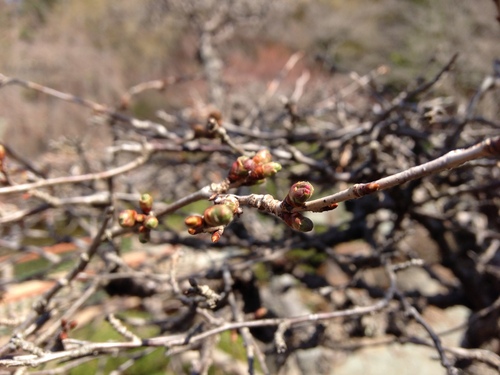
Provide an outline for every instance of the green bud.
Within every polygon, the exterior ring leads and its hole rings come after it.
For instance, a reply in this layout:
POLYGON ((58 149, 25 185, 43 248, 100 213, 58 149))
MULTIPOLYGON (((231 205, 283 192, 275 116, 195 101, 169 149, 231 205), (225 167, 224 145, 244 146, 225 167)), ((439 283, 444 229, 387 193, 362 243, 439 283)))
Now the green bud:
POLYGON ((268 162, 262 165, 263 173, 263 177, 265 178, 274 176, 277 172, 281 170, 282 168, 281 164, 274 162, 268 162))
POLYGON ((150 214, 148 213, 152 210, 153 198, 150 194, 142 194, 140 198, 139 203, 141 209, 144 214, 150 214))
POLYGON ((144 226, 149 229, 156 229, 159 223, 157 217, 153 216, 148 216, 150 217, 147 217, 144 223, 144 226))
POLYGON ((121 211, 118 217, 119 223, 120 226, 126 228, 132 227, 135 225, 137 212, 134 210, 125 210, 121 211))
POLYGON ((239 207, 239 203, 238 199, 234 196, 227 196, 221 203, 229 207, 233 213, 234 214, 238 212, 239 207))
POLYGON ((229 224, 232 220, 234 215, 232 209, 228 206, 224 204, 220 204, 209 207, 205 210, 203 218, 205 222, 208 227, 214 227, 229 224))

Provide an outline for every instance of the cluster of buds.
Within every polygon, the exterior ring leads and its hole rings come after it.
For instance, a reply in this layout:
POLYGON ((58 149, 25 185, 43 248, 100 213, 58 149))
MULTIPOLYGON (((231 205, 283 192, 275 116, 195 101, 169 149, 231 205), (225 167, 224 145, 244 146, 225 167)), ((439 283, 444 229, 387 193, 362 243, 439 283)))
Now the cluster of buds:
POLYGON ((150 238, 150 231, 157 228, 158 224, 158 220, 152 211, 153 199, 150 194, 142 194, 139 201, 139 205, 142 212, 140 213, 135 210, 131 209, 121 211, 119 215, 119 223, 122 228, 132 228, 136 227, 139 234, 139 240, 142 244, 148 242, 150 238))
POLYGON ((282 203, 283 212, 280 217, 285 221, 285 223, 295 230, 303 232, 307 232, 313 230, 313 222, 299 212, 292 212, 294 208, 301 208, 307 200, 311 197, 314 191, 312 184, 306 181, 300 181, 291 186, 287 195, 282 203))
POLYGON ((218 242, 226 226, 233 220, 235 215, 239 215, 241 212, 238 200, 233 196, 226 196, 223 198, 217 199, 217 203, 205 209, 203 216, 195 215, 188 216, 185 220, 185 224, 188 228, 188 233, 192 235, 207 232, 212 234, 211 239, 213 243, 218 242))
POLYGON ((67 321, 65 318, 61 319, 61 330, 58 336, 59 339, 62 340, 66 339, 69 337, 68 332, 76 328, 77 324, 76 320, 67 321))
POLYGON ((251 158, 247 156, 240 156, 232 165, 228 175, 228 179, 230 183, 238 183, 241 185, 253 185, 263 183, 267 177, 273 176, 282 168, 280 164, 272 161, 272 155, 268 150, 264 149, 259 151, 251 158))

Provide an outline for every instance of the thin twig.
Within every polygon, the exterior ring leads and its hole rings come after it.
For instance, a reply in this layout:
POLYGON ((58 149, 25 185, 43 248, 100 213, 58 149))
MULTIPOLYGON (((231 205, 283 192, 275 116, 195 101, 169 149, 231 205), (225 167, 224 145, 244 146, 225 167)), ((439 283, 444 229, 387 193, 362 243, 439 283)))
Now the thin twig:
POLYGON ((401 293, 396 292, 402 303, 405 309, 405 312, 412 317, 425 329, 431 338, 434 343, 434 345, 439 354, 442 366, 446 368, 448 375, 458 375, 458 369, 451 364, 449 360, 446 356, 441 340, 438 335, 434 332, 433 328, 429 325, 416 309, 411 305, 401 293))
POLYGON ((143 154, 138 157, 134 160, 122 166, 105 171, 75 176, 67 176, 43 180, 35 182, 0 188, 0 195, 2 194, 21 193, 33 189, 64 184, 71 184, 88 181, 99 180, 105 180, 123 174, 140 166, 147 162, 151 156, 153 150, 147 145, 145 145, 143 154))

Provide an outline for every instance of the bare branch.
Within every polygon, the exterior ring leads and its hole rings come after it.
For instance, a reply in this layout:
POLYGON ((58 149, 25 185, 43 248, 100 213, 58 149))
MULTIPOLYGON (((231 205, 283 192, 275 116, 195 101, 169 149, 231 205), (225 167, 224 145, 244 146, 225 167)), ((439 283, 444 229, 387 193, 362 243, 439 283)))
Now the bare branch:
POLYGON ((494 157, 500 155, 500 137, 489 138, 475 145, 465 149, 460 149, 452 151, 434 160, 398 173, 369 183, 357 184, 348 189, 326 197, 313 200, 305 203, 303 207, 295 208, 294 212, 310 211, 319 212, 327 210, 333 205, 337 203, 349 200, 356 199, 375 192, 388 189, 405 183, 417 179, 449 169, 456 168, 467 162, 481 158, 488 157, 494 157))

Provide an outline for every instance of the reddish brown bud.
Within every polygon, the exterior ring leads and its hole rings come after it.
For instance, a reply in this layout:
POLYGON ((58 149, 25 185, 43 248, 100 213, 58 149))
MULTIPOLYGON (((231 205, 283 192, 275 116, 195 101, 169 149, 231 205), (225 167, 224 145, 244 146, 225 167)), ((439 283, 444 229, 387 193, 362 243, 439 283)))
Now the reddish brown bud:
POLYGON ((125 210, 121 211, 118 218, 119 220, 119 224, 120 226, 125 228, 134 226, 136 222, 136 218, 137 214, 135 210, 125 210))
POLYGON ((293 213, 292 216, 291 224, 290 226, 294 229, 298 231, 304 232, 308 232, 312 230, 314 226, 313 222, 308 218, 299 213, 293 213))
POLYGON ((156 229, 159 223, 157 217, 153 216, 148 216, 145 221, 144 224, 144 226, 148 229, 156 229))
POLYGON ((220 239, 221 238, 221 234, 220 231, 216 231, 212 233, 211 240, 213 243, 217 243, 220 239))
POLYGON ((254 166, 250 172, 249 175, 249 184, 254 184, 255 181, 258 180, 264 179, 264 174, 263 165, 254 165, 254 166))
POLYGON ((246 171, 251 171, 255 168, 257 164, 254 161, 254 160, 247 157, 241 157, 237 159, 243 158, 242 164, 246 171))
POLYGON ((1 143, 0 145, 0 165, 1 165, 3 160, 4 160, 6 153, 5 148, 1 143))
POLYGON ((261 319, 265 317, 268 313, 268 312, 267 308, 263 307, 261 307, 257 309, 254 314, 255 319, 261 319))
POLYGON ((190 228, 194 228, 203 226, 203 217, 198 215, 190 215, 192 216, 188 216, 185 220, 185 225, 189 227, 190 228))
POLYGON ((207 226, 212 227, 220 226, 229 224, 233 218, 234 214, 230 207, 226 205, 222 204, 218 204, 210 207, 205 210, 204 215, 204 220, 207 226))
POLYGON ((237 160, 233 163, 230 171, 228 175, 228 180, 229 178, 230 182, 234 182, 247 177, 249 173, 249 169, 245 168, 244 164, 248 159, 248 157, 244 156, 242 156, 237 158, 237 160))
POLYGON ((209 119, 213 119, 215 121, 220 125, 222 120, 222 116, 221 112, 217 110, 214 110, 210 112, 208 116, 209 119))
POLYGON ((268 149, 264 149, 259 151, 252 157, 253 161, 257 164, 264 164, 269 162, 272 160, 272 156, 268 149))
POLYGON ((147 215, 152 209, 153 201, 153 197, 149 194, 142 194, 140 198, 139 203, 141 209, 143 213, 147 215))
POLYGON ((309 199, 312 195, 314 191, 313 185, 306 181, 301 181, 292 185, 286 198, 287 202, 293 206, 300 206, 309 199))

